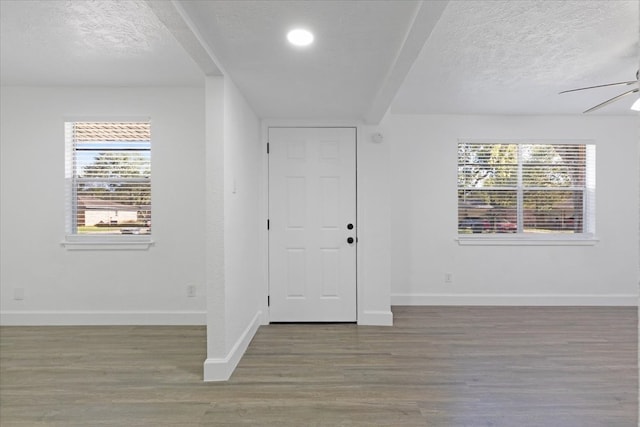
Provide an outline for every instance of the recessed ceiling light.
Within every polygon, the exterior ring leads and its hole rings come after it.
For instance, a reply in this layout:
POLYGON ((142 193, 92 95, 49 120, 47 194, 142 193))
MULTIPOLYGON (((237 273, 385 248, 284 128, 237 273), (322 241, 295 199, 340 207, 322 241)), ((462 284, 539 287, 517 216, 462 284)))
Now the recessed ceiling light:
POLYGON ((313 34, 307 30, 303 29, 294 29, 287 34, 287 38, 290 43, 296 46, 308 46, 313 42, 314 38, 313 34))

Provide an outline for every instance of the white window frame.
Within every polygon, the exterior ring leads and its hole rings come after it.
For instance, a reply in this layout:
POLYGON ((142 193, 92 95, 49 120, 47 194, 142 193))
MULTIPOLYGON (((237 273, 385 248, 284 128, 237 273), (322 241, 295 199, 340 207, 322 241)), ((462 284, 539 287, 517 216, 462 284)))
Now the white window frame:
POLYGON ((68 250, 148 250, 154 243, 151 234, 145 235, 130 235, 126 234, 116 235, 76 234, 74 217, 77 207, 77 196, 74 191, 75 183, 75 149, 73 138, 67 134, 68 123, 80 122, 151 122, 150 117, 65 117, 63 123, 65 146, 65 236, 60 245, 68 250))
MULTIPOLYGON (((583 225, 586 232, 573 234, 559 233, 547 233, 543 234, 523 233, 521 229, 522 220, 522 194, 525 189, 519 176, 517 186, 518 202, 517 206, 518 216, 518 232, 514 233, 460 234, 456 226, 457 235, 455 239, 459 245, 493 245, 562 246, 582 246, 595 245, 599 241, 595 234, 596 224, 596 145, 594 140, 507 140, 493 139, 489 140, 469 139, 459 139, 456 148, 462 143, 471 144, 510 144, 523 145, 527 144, 564 145, 574 144, 586 146, 586 174, 585 185, 584 192, 583 225)), ((458 187, 456 183, 456 218, 459 211, 457 195, 458 187)), ((518 173, 521 174, 522 164, 519 158, 518 167, 518 173)), ((525 188, 530 191, 533 188, 525 188)))

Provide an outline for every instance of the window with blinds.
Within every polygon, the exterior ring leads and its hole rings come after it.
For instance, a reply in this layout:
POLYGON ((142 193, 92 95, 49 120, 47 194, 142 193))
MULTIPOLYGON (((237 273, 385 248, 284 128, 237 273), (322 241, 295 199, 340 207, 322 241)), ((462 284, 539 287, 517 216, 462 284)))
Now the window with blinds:
POLYGON ((459 142, 458 147, 458 234, 490 234, 509 233, 532 236, 536 234, 590 236, 595 232, 595 145, 576 143, 478 143, 459 142))
POLYGON ((66 173, 68 185, 67 192, 67 233, 73 235, 138 235, 151 234, 151 139, 149 122, 66 122, 65 126, 66 146, 66 173))

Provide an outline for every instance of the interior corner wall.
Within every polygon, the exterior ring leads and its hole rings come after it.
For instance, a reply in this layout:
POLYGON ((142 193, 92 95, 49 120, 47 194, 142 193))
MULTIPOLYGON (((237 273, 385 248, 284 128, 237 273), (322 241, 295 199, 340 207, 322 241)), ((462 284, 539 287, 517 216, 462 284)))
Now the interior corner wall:
POLYGON ((225 360, 227 352, 225 327, 226 317, 225 292, 225 257, 224 174, 224 126, 225 122, 224 99, 225 95, 224 86, 224 76, 206 76, 205 81, 205 104, 206 138, 205 161, 206 165, 204 198, 205 202, 205 221, 204 225, 205 245, 205 261, 207 344, 207 359, 204 366, 204 377, 219 377, 227 374, 217 372, 220 367, 226 368, 226 364, 218 362, 225 360))
POLYGON ((0 121, 1 196, 0 321, 3 325, 110 324, 205 324, 204 248, 205 242, 202 227, 204 220, 204 98, 202 88, 192 87, 105 88, 101 87, 1 87, 0 121), (66 117, 116 118, 131 117, 150 117, 152 124, 152 174, 153 238, 155 245, 144 251, 69 251, 60 245, 65 236, 65 158, 64 121, 66 117), (187 285, 196 285, 196 297, 188 297, 187 285), (24 299, 15 299, 16 289, 24 291, 24 299))
POLYGON ((638 118, 631 116, 459 116, 436 115, 391 115, 387 121, 391 152, 391 206, 391 261, 392 305, 467 304, 490 305, 636 305, 638 300, 638 268, 639 250, 637 230, 639 222, 638 118), (459 138, 510 140, 538 140, 587 139, 596 142, 596 235, 599 240, 594 246, 459 246, 457 242, 457 143, 459 138), (453 283, 445 283, 445 272, 453 275, 453 283))
POLYGON ((262 314, 267 302, 267 281, 261 269, 264 252, 261 235, 266 232, 266 219, 260 216, 261 209, 262 149, 260 134, 260 121, 231 79, 225 79, 225 122, 224 129, 225 139, 224 168, 225 180, 224 190, 225 200, 224 208, 225 222, 225 283, 226 334, 230 345, 238 345, 243 339, 252 338, 254 331, 262 322, 262 314))
POLYGON ((260 218, 262 163, 259 120, 233 82, 227 77, 206 77, 206 117, 207 122, 206 179, 206 234, 207 330, 207 359, 204 364, 204 381, 223 381, 229 378, 263 320, 263 311, 266 304, 266 280, 262 273, 264 251, 261 242, 261 227, 265 223, 260 218))

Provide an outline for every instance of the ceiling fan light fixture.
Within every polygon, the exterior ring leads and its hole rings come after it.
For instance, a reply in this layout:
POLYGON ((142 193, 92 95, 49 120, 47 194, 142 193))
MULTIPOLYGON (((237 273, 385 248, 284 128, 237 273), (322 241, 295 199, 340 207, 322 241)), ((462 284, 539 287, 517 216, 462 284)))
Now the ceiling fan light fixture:
MULTIPOLYGON (((633 85, 635 87, 609 99, 599 104, 584 111, 583 113, 588 113, 599 109, 628 96, 640 92, 640 87, 638 87, 640 75, 640 69, 638 69, 636 73, 636 80, 604 84, 561 91, 560 94, 598 88, 618 86, 626 86, 633 85)), ((640 99, 635 101, 631 108, 633 110, 640 111, 640 99)))
POLYGON ((288 32, 287 37, 288 41, 293 45, 302 47, 310 45, 314 40, 313 34, 309 31, 301 28, 297 28, 292 30, 288 32))

